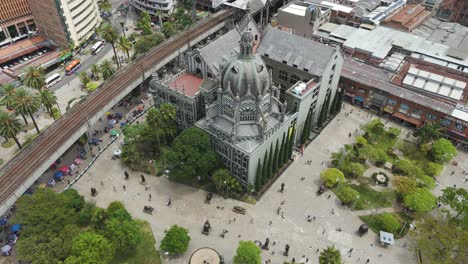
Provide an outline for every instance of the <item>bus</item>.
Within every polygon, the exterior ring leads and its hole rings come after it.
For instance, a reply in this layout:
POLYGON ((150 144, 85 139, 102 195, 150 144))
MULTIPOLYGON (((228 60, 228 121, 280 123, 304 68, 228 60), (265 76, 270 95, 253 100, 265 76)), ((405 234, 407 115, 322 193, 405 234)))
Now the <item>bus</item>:
POLYGON ((105 42, 103 41, 97 41, 92 47, 92 54, 95 55, 104 47, 105 42))
POLYGON ((45 82, 46 89, 47 88, 49 88, 60 81, 61 81, 61 75, 57 73, 54 74, 46 79, 45 82))
POLYGON ((66 75, 70 75, 74 73, 75 71, 79 69, 81 65, 80 66, 80 61, 77 59, 76 59, 71 62, 71 63, 66 66, 65 71, 66 75))

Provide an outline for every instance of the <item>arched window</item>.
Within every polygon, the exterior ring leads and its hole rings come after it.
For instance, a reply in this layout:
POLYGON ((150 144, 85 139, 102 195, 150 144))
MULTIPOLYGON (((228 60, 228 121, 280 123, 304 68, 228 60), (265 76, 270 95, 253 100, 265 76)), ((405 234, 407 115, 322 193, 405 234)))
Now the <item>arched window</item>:
POLYGON ((240 121, 251 121, 255 120, 255 113, 254 109, 253 109, 249 107, 249 108, 242 109, 241 112, 240 121))
POLYGON ((228 104, 224 104, 223 109, 223 111, 224 115, 228 116, 232 118, 234 117, 234 110, 232 106, 228 104))
POLYGON ((288 73, 286 71, 282 70, 280 70, 279 73, 279 79, 283 81, 288 81, 288 73))
POLYGON ((292 84, 294 84, 298 81, 302 79, 299 77, 299 76, 292 74, 290 78, 290 83, 292 84))

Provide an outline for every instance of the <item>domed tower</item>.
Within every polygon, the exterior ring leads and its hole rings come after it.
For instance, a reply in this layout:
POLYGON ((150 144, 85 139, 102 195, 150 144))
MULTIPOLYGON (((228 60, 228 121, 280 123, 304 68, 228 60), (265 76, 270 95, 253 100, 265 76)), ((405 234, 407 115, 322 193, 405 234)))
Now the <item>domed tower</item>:
POLYGON ((239 53, 237 57, 230 61, 221 65, 221 71, 220 86, 218 90, 217 100, 215 104, 207 107, 207 119, 213 121, 212 126, 216 126, 214 120, 218 120, 223 119, 224 127, 219 129, 226 135, 223 137, 232 142, 236 142, 244 140, 263 140, 268 129, 275 123, 284 117, 284 107, 279 100, 279 90, 272 86, 271 74, 263 61, 259 55, 255 53, 255 44, 253 35, 249 30, 242 34, 240 42, 239 53), (227 131, 227 124, 229 124, 229 131, 227 131), (272 121, 276 121, 271 124, 268 123, 272 121))

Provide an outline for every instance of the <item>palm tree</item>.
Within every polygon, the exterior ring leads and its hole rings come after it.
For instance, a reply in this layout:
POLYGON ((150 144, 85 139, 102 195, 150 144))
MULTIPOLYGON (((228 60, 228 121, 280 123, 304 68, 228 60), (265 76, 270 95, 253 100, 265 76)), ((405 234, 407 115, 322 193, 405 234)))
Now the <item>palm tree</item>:
POLYGON ((86 71, 81 71, 79 74, 79 78, 81 82, 84 87, 91 81, 91 79, 86 71))
POLYGON ((100 67, 103 78, 105 80, 112 76, 114 74, 115 70, 110 60, 105 60, 101 62, 100 67))
POLYGON ((53 114, 52 109, 54 105, 57 105, 57 98, 54 92, 48 90, 44 90, 39 93, 40 100, 42 104, 47 110, 48 113, 55 119, 54 115, 53 114))
POLYGON ((118 40, 117 41, 117 45, 118 49, 125 53, 128 59, 130 58, 129 56, 129 52, 132 46, 131 42, 124 36, 119 36, 118 40))
POLYGON ((13 107, 17 89, 16 88, 14 85, 8 83, 3 85, 0 88, 0 96, 2 96, 2 97, 0 101, 1 104, 5 105, 6 108, 11 110, 13 107))
POLYGON ((102 24, 98 31, 101 38, 105 40, 106 42, 110 43, 113 49, 115 60, 117 67, 120 67, 117 56, 115 45, 118 39, 118 32, 116 28, 114 27, 109 23, 106 23, 102 24))
POLYGON ((34 94, 29 90, 25 88, 21 88, 17 90, 16 96, 15 107, 14 107, 16 111, 22 114, 29 114, 33 122, 35 127, 38 134, 40 133, 40 131, 34 118, 34 113, 38 111, 41 105, 41 102, 39 97, 35 94, 34 94))
POLYGON ((93 75, 94 78, 98 80, 99 80, 99 77, 100 69, 99 65, 95 64, 93 64, 90 66, 90 70, 93 75))
POLYGON ((0 111, 0 136, 4 137, 7 141, 11 138, 15 141, 19 148, 21 149, 22 147, 18 140, 17 136, 21 130, 21 125, 18 120, 17 120, 13 114, 9 114, 3 111, 0 111))
POLYGON ((341 255, 339 251, 333 246, 329 246, 320 253, 319 259, 319 263, 322 264, 341 264, 341 255))
POLYGON ((30 87, 38 91, 41 91, 45 86, 45 79, 44 68, 43 68, 39 66, 31 66, 26 68, 23 83, 25 86, 30 87))

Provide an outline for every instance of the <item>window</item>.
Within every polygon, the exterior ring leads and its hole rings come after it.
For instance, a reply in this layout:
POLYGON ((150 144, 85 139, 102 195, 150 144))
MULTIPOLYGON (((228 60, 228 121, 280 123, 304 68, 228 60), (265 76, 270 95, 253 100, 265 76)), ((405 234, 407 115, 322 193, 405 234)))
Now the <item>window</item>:
POLYGON ((297 77, 299 76, 292 74, 294 75, 291 75, 290 79, 290 83, 293 84, 294 84, 301 79, 299 78, 301 77, 297 77))
POLYGON ((387 102, 389 104, 387 105, 395 106, 397 104, 396 100, 389 98, 387 102))
POLYGON ((465 128, 462 124, 456 123, 455 125, 455 129, 461 132, 463 132, 465 128))
POLYGON ((364 93, 367 92, 363 89, 359 89, 358 92, 360 93, 364 93))
POLYGON ((200 64, 201 63, 201 59, 199 57, 195 57, 195 59, 196 63, 200 64))
POLYGON ((419 109, 415 109, 411 114, 412 117, 417 118, 419 119, 423 113, 423 111, 419 109))
POLYGON ((213 78, 213 76, 209 71, 207 74, 208 79, 209 78, 213 78))
POLYGON ((432 120, 434 120, 438 117, 437 116, 433 114, 428 112, 427 114, 426 112, 426 118, 432 120))
POLYGON ((406 103, 401 103, 400 105, 400 109, 404 110, 408 110, 409 109, 409 105, 405 104, 406 103))
POLYGON ((288 73, 286 71, 280 70, 279 73, 279 79, 283 81, 287 81, 288 79, 288 73))
POLYGON ((451 121, 445 118, 441 119, 441 125, 444 126, 449 126, 451 123, 451 121))

